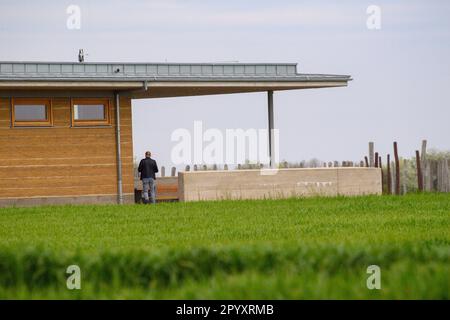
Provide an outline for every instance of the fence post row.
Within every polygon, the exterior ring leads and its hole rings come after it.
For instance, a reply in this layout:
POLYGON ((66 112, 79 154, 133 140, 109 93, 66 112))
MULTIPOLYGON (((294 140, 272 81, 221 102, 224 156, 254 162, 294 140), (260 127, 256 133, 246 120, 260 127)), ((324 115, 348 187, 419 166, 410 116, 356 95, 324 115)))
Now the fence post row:
MULTIPOLYGON (((417 188, 419 192, 427 191, 450 192, 450 177, 449 160, 447 155, 438 159, 427 154, 427 140, 422 140, 421 150, 415 150, 415 163, 410 159, 404 159, 400 165, 398 149, 398 143, 394 140, 393 145, 394 156, 392 160, 390 154, 387 155, 384 171, 382 157, 380 153, 374 151, 374 142, 369 142, 369 155, 364 157, 364 159, 357 162, 345 160, 340 163, 339 161, 319 162, 315 160, 308 162, 304 160, 295 165, 290 164, 287 160, 280 163, 280 168, 299 167, 301 168, 312 167, 336 168, 341 167, 373 167, 381 169, 381 181, 382 187, 387 194, 406 194, 411 187, 410 183, 414 181, 410 175, 415 165, 417 181, 417 188)), ((208 170, 207 164, 197 165, 185 165, 185 172, 189 171, 208 170)), ((249 167, 253 168, 264 167, 261 163, 255 165, 237 164, 237 170, 249 167)), ((162 165, 160 173, 162 178, 166 176, 166 168, 162 165)), ((172 167, 170 177, 176 177, 176 167, 172 167)), ((209 170, 220 170, 218 164, 213 164, 209 170)), ((229 166, 223 163, 223 170, 229 170, 229 166)), ((135 178, 138 178, 137 168, 135 168, 135 178)))

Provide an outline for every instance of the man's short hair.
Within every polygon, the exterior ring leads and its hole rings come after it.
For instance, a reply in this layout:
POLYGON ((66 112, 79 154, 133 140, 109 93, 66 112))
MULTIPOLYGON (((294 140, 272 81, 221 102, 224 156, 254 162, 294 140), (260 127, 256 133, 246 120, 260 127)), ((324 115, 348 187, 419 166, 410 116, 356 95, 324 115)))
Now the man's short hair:
POLYGON ((151 156, 151 152, 150 151, 146 151, 145 153, 146 157, 147 155, 150 156, 151 156))

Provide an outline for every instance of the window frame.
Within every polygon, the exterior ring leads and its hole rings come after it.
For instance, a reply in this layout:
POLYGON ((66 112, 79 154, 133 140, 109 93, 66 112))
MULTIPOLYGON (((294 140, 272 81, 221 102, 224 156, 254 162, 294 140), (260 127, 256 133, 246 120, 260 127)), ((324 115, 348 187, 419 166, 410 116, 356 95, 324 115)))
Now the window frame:
POLYGON ((110 109, 111 103, 109 98, 71 98, 71 127, 92 127, 111 126, 111 113, 110 109), (95 119, 91 120, 76 120, 74 113, 74 105, 104 105, 104 119, 102 120, 95 119))
POLYGON ((52 127, 53 125, 52 100, 49 98, 11 98, 11 127, 52 127), (46 120, 41 120, 37 119, 33 120, 16 120, 15 113, 15 105, 44 105, 46 108, 46 120))

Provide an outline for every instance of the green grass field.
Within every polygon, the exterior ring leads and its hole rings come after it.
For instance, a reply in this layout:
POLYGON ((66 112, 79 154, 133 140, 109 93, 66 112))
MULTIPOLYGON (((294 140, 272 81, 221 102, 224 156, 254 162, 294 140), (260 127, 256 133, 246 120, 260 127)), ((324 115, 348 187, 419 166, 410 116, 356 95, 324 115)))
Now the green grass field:
POLYGON ((423 194, 424 195, 319 198, 276 200, 181 203, 169 203, 152 206, 137 205, 123 206, 53 206, 33 208, 0 208, 0 299, 30 298, 73 299, 111 298, 186 299, 420 299, 450 299, 450 194, 423 194), (66 267, 73 264, 80 265, 82 290, 67 290, 66 285, 66 267), (381 268, 381 290, 370 290, 366 288, 367 267, 374 264, 381 268))

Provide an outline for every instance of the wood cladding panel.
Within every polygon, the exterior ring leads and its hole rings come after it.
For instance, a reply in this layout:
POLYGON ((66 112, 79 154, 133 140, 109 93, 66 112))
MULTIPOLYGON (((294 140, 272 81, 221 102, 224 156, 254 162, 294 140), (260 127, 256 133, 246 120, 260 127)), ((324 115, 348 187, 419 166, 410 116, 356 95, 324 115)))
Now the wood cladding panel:
MULTIPOLYGON (((97 188, 97 193, 105 193, 101 187, 106 186, 115 190, 114 193, 116 193, 117 184, 115 176, 107 175, 109 176, 81 177, 77 177, 77 179, 73 179, 66 177, 51 177, 51 179, 30 180, 28 179, 18 179, 14 181, 0 180, 0 187, 2 190, 2 197, 15 197, 31 196, 32 193, 35 197, 39 193, 40 196, 49 196, 49 193, 42 193, 42 189, 48 191, 55 190, 55 192, 50 195, 55 196, 58 189, 68 190, 67 195, 73 195, 75 191, 78 194, 86 194, 91 187, 97 188)), ((134 185, 123 183, 123 193, 134 193, 134 185)))
MULTIPOLYGON (((52 98, 53 127, 47 128, 11 128, 10 115, 10 99, 0 98, 0 198, 12 198, 66 196, 100 194, 117 194, 116 144, 115 135, 115 104, 112 98, 110 112, 112 120, 112 126, 100 127, 71 128, 71 102, 69 98, 52 98)), ((134 188, 132 132, 131 121, 131 99, 121 98, 121 139, 123 186, 124 193, 132 193, 134 188)))
MULTIPOLYGON (((6 177, 0 179, 0 188, 7 188, 11 189, 18 188, 25 188, 54 187, 75 186, 96 185, 96 183, 102 184, 106 184, 115 185, 117 180, 115 175, 108 174, 104 175, 99 174, 94 176, 88 175, 83 176, 81 175, 77 176, 77 179, 69 181, 70 177, 65 176, 35 177, 31 176, 25 177, 6 177)), ((124 176, 124 178, 130 178, 130 176, 124 176)))
MULTIPOLYGON (((110 157, 115 162, 116 153, 115 148, 115 144, 106 144, 102 145, 85 145, 87 146, 80 145, 72 146, 69 148, 63 148, 59 146, 44 147, 33 149, 32 147, 24 146, 17 146, 9 148, 5 147, 0 147, 0 152, 2 159, 8 151, 11 158, 16 158, 35 157, 40 158, 63 157, 74 157, 90 155, 93 156, 99 156, 104 155, 110 157)), ((124 158, 132 156, 131 147, 125 148, 122 148, 122 150, 124 158)))
MULTIPOLYGON (((56 177, 65 176, 72 179, 80 175, 84 176, 89 175, 116 175, 116 165, 111 163, 105 164, 91 164, 83 165, 61 166, 30 166, 22 167, 18 166, 4 167, 0 167, 0 178, 16 177, 18 178, 25 177, 50 177, 54 176, 56 177)), ((133 167, 124 165, 122 169, 126 170, 133 167)))
POLYGON ((4 119, 4 121, 9 121, 10 117, 10 110, 5 108, 1 109, 0 110, 0 119, 4 119))
POLYGON ((18 136, 13 134, 9 136, 0 136, 0 143, 5 142, 3 143, 8 144, 2 147, 15 146, 30 146, 31 143, 35 147, 47 146, 50 144, 55 143, 62 144, 68 148, 73 144, 101 144, 105 142, 111 143, 115 143, 115 138, 111 137, 111 131, 107 134, 97 135, 72 135, 68 136, 60 135, 36 136, 29 137, 28 139, 24 139, 23 136, 18 136))
MULTIPOLYGON (((2 192, 2 198, 13 198, 36 197, 63 196, 71 196, 94 195, 113 195, 117 194, 117 189, 116 185, 104 185, 100 184, 82 187, 74 186, 61 187, 57 188, 37 188, 23 189, 25 188, 11 190, 7 189, 2 192)), ((130 193, 134 190, 128 185, 124 183, 124 193, 130 193), (131 190, 131 192, 125 191, 126 190, 131 190)))
POLYGON ((11 124, 11 123, 10 116, 11 118, 10 111, 10 104, 9 99, 0 99, 0 129, 5 128, 9 128, 11 124))
MULTIPOLYGON (((95 164, 100 163, 104 164, 109 163, 116 164, 109 156, 101 155, 103 156, 73 157, 62 157, 58 158, 54 157, 44 158, 28 158, 4 159, 0 159, 0 167, 5 166, 18 166, 22 167, 29 166, 39 166, 44 165, 48 166, 63 165, 76 165, 95 164), (20 161, 20 164, 17 162, 20 161)), ((125 157, 121 158, 128 164, 133 161, 133 157, 131 156, 129 157, 125 157)))

